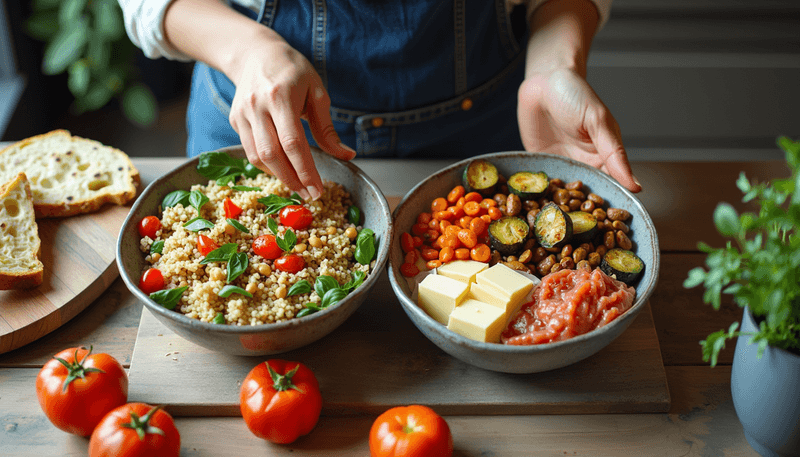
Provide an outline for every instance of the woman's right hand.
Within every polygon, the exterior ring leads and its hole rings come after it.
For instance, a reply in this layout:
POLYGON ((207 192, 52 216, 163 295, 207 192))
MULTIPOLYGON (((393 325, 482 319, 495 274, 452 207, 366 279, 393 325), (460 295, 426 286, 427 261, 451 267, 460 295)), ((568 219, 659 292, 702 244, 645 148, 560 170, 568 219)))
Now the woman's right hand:
POLYGON ((333 126, 330 114, 330 100, 319 76, 308 60, 280 37, 269 36, 255 44, 248 46, 237 60, 240 64, 229 74, 236 88, 229 119, 231 126, 239 135, 249 161, 258 168, 272 173, 288 187, 297 192, 305 200, 318 198, 322 192, 322 182, 314 163, 301 121, 306 119, 315 140, 322 150, 342 160, 349 160, 355 157, 355 152, 341 142, 333 126))

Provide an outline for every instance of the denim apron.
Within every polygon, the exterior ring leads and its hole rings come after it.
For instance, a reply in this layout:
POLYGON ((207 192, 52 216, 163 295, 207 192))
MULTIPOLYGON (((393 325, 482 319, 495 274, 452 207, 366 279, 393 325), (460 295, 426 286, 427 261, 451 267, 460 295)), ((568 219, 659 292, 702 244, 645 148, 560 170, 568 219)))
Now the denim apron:
MULTIPOLYGON (((490 152, 523 149, 516 119, 517 91, 524 75, 524 8, 518 8, 510 15, 506 13, 505 0, 428 0, 406 1, 350 0, 264 0, 259 13, 234 4, 234 9, 273 29, 313 64, 330 95, 333 124, 342 141, 356 150, 359 157, 463 158, 490 152)), ((228 120, 235 87, 226 75, 198 62, 194 70, 187 119, 189 156, 241 142, 228 120)), ((304 120, 308 143, 317 146, 304 120)))

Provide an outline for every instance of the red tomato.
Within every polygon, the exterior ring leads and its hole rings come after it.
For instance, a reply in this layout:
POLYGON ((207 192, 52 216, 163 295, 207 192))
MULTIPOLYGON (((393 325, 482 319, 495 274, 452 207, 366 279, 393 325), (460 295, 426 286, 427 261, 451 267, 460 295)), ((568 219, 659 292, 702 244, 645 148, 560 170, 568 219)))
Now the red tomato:
POLYGON ((89 445, 89 457, 167 457, 180 456, 180 436, 173 419, 169 414, 160 408, 141 403, 129 403, 115 409, 106 415, 92 433, 89 445))
POLYGON ((66 432, 82 436, 89 436, 104 416, 115 408, 126 403, 128 390, 128 378, 122 366, 112 356, 103 353, 91 354, 91 349, 79 348, 64 349, 42 367, 36 379, 36 390, 39 403, 46 416, 58 428, 66 432))
POLYGON ((372 457, 448 457, 452 455, 453 449, 453 440, 449 427, 444 419, 427 406, 413 405, 412 406, 391 408, 379 416, 374 422, 370 431, 369 440, 370 452, 372 457))
POLYGON ((209 237, 201 234, 202 235, 198 235, 197 242, 197 246, 198 250, 203 256, 207 256, 211 252, 220 246, 209 237))
POLYGON ((297 273, 305 267, 305 262, 302 256, 295 254, 288 254, 283 256, 282 256, 275 260, 275 265, 279 270, 290 273, 297 273))
POLYGON ((317 380, 312 371, 301 363, 272 359, 255 366, 243 381, 240 391, 240 406, 243 419, 252 433, 260 438, 276 443, 286 444, 293 442, 299 437, 310 433, 317 423, 322 407, 322 398, 317 380))
POLYGON ((242 209, 234 203, 230 198, 225 198, 223 205, 225 216, 226 218, 230 218, 234 219, 238 217, 242 213, 242 209))
POLYGON ((138 229, 141 238, 146 236, 152 239, 156 239, 156 232, 161 229, 161 224, 159 219, 155 216, 146 216, 141 220, 138 229))
POLYGON ((310 226, 313 220, 313 215, 309 209, 301 205, 289 205, 280 210, 279 216, 281 225, 290 227, 296 230, 304 230, 310 226))
POLYGON ((281 256, 283 254, 283 250, 278 245, 274 236, 270 234, 266 234, 258 237, 253 241, 253 251, 258 255, 265 259, 274 260, 281 256))
POLYGON ((161 290, 165 287, 165 282, 162 273, 157 268, 150 268, 144 272, 140 279, 139 288, 148 295, 154 292, 161 290))

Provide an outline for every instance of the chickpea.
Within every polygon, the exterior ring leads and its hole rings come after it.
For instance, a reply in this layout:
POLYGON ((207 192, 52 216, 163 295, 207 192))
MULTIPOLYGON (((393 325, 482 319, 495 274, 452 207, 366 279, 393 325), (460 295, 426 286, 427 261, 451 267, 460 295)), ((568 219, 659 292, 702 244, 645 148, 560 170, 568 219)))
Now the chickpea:
POLYGON ((599 221, 604 221, 607 217, 607 215, 604 209, 598 207, 592 211, 592 215, 599 221))
POLYGON ((540 276, 544 276, 548 274, 553 266, 557 264, 556 260, 555 255, 551 255, 540 261, 537 265, 537 270, 540 276))
POLYGON ((612 231, 607 231, 604 237, 604 245, 608 250, 613 249, 616 245, 614 232, 612 231))
POLYGON ((616 230, 621 231, 626 234, 629 233, 629 229, 628 225, 621 221, 617 220, 612 222, 612 227, 616 230))
POLYGON ((528 249, 524 251, 523 252, 518 258, 519 262, 526 264, 530 262, 530 261, 533 257, 533 252, 529 249, 528 249))
POLYGON ((602 258, 597 252, 593 252, 588 254, 588 262, 592 268, 595 268, 600 265, 602 258))
POLYGON ((296 244, 293 250, 296 253, 302 253, 306 251, 307 249, 307 245, 304 243, 298 243, 300 244, 296 244))
POLYGON ((330 227, 327 227, 326 232, 329 235, 334 235, 338 232, 337 231, 336 227, 332 226, 328 226, 330 227))
POLYGON ((574 199, 569 200, 568 205, 570 211, 576 211, 580 210, 582 203, 582 201, 578 199, 572 198, 574 199))
POLYGON ((218 281, 223 280, 226 278, 226 274, 222 269, 218 267, 214 267, 211 271, 209 275, 209 276, 212 281, 218 281))
POLYGON ((282 299, 286 297, 287 295, 287 289, 285 285, 281 285, 276 289, 275 294, 277 298, 282 299))
POLYGON ((582 247, 578 247, 580 248, 575 249, 572 256, 575 262, 579 262, 586 259, 588 255, 588 251, 582 247))
POLYGON ((312 247, 316 248, 320 248, 324 245, 323 244, 320 238, 314 235, 313 235, 309 238, 308 242, 312 247))
POLYGON ((591 200, 587 200, 582 203, 580 208, 582 212, 592 213, 595 209, 595 204, 591 200))
POLYGON ((237 229, 230 224, 226 224, 224 230, 225 233, 230 236, 234 235, 236 233, 237 229))
POLYGON ((152 264, 153 263, 155 263, 159 261, 161 257, 161 254, 157 253, 154 253, 150 255, 152 264))
POLYGON ((622 231, 617 231, 615 236, 617 245, 622 249, 627 250, 632 250, 632 242, 628 236, 622 231))
POLYGON ((632 215, 626 210, 618 208, 609 208, 607 211, 608 218, 614 221, 627 221, 632 215))
POLYGON ((260 274, 264 276, 268 276, 272 273, 272 269, 271 268, 268 264, 263 263, 258 265, 257 270, 260 274))
POLYGON ((249 283, 248 283, 245 289, 248 293, 253 294, 257 291, 258 288, 256 283, 252 282, 251 282, 249 283))
POLYGON ((522 203, 518 195, 512 193, 509 194, 505 203, 506 205, 506 209, 507 215, 511 216, 515 216, 519 214, 522 209, 522 203))
POLYGON ((357 230, 353 227, 349 227, 345 230, 345 234, 351 241, 357 237, 357 230))
POLYGON ((587 199, 591 201, 597 206, 601 206, 605 203, 603 198, 598 195, 594 193, 590 193, 587 195, 587 199))

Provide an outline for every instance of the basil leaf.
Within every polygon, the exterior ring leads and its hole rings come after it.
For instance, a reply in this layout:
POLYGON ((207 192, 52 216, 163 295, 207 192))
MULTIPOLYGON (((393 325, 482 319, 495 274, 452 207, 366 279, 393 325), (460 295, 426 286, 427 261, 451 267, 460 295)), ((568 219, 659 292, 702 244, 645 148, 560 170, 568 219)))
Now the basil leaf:
POLYGON ((301 198, 297 192, 293 192, 290 196, 289 198, 295 203, 293 204, 298 204, 298 205, 303 203, 303 199, 301 198))
POLYGON ((254 178, 260 174, 264 172, 253 165, 248 161, 244 167, 244 175, 248 178, 254 178))
POLYGON ((287 297, 289 296, 306 294, 311 292, 311 285, 305 280, 300 280, 293 285, 287 292, 287 297))
POLYGON ((237 220, 231 218, 227 218, 226 220, 228 224, 232 226, 238 230, 245 233, 250 233, 250 231, 242 224, 237 220))
POLYGON ((285 233, 283 238, 289 249, 284 249, 288 252, 291 251, 294 247, 296 243, 297 239, 296 235, 291 229, 287 229, 285 233))
POLYGON ((349 281, 340 288, 348 293, 350 292, 362 284, 366 276, 364 272, 359 270, 357 270, 352 273, 350 281, 349 281))
POLYGON ((162 290, 148 294, 151 299, 165 308, 170 310, 174 309, 176 305, 181 298, 183 293, 188 289, 188 286, 185 286, 167 290, 162 290))
POLYGON ((234 174, 230 174, 232 175, 226 175, 222 177, 217 179, 216 182, 219 186, 228 186, 231 184, 230 183, 234 182, 238 175, 234 174))
POLYGON ((350 206, 348 209, 347 215, 349 222, 356 226, 359 225, 361 218, 361 212, 359 208, 355 206, 350 206))
POLYGON ((261 191, 263 190, 259 187, 251 187, 240 185, 236 185, 231 187, 232 190, 240 191, 244 192, 251 191, 261 191))
POLYGON ((303 317, 308 315, 313 314, 321 310, 318 306, 313 303, 305 303, 305 308, 300 311, 296 316, 297 317, 303 317))
POLYGON ((277 221, 273 218, 268 218, 267 222, 268 228, 273 235, 278 236, 278 225, 277 221))
POLYGON ((203 193, 198 190, 193 190, 189 195, 189 204, 193 206, 197 210, 197 214, 200 214, 200 209, 208 202, 208 198, 203 193))
POLYGON ((189 199, 189 192, 185 190, 176 190, 167 194, 162 201, 162 208, 166 208, 175 206, 181 203, 183 206, 187 206, 189 199))
POLYGON ((327 291, 322 298, 321 308, 326 308, 331 305, 336 304, 340 300, 347 296, 347 292, 339 288, 335 288, 327 291))
POLYGON ((207 220, 200 217, 195 217, 183 225, 183 227, 190 231, 194 232, 198 232, 204 230, 208 230, 214 227, 214 224, 207 220))
POLYGON ((257 201, 267 207, 265 210, 265 214, 270 215, 278 212, 285 207, 290 205, 301 204, 303 200, 295 193, 289 198, 282 197, 272 194, 266 197, 259 198, 257 201))
POLYGON ((247 268, 249 264, 248 255, 244 252, 240 252, 232 255, 228 262, 227 267, 227 282, 231 283, 243 273, 244 273, 247 268))
POLYGON ((228 298, 231 294, 236 293, 248 297, 252 297, 252 295, 244 289, 240 287, 228 284, 223 287, 218 294, 221 298, 228 298))
POLYGON ((209 179, 217 179, 225 177, 229 175, 239 175, 245 172, 245 167, 240 159, 236 159, 221 151, 210 151, 202 154, 199 158, 197 169, 201 175, 209 179))
POLYGON ((209 252, 199 263, 202 264, 207 264, 213 262, 225 262, 229 261, 232 255, 236 253, 238 245, 235 243, 227 243, 222 246, 209 252))
POLYGON ((164 240, 157 240, 152 243, 150 251, 150 254, 161 254, 163 250, 164 242, 164 240))
POLYGON ((337 280, 330 276, 325 275, 321 275, 317 277, 314 286, 315 290, 321 299, 330 289, 339 288, 339 284, 337 280))
POLYGON ((226 322, 223 313, 219 312, 221 313, 217 313, 212 322, 215 324, 225 324, 226 322))
POLYGON ((374 232, 370 229, 363 229, 358 235, 356 241, 355 259, 362 265, 368 265, 375 255, 376 251, 374 236, 374 232))

